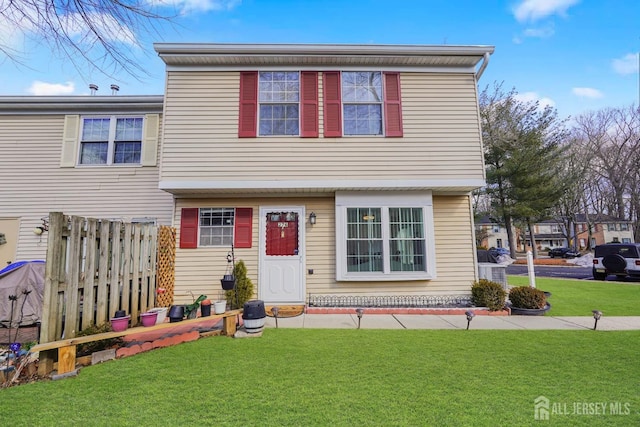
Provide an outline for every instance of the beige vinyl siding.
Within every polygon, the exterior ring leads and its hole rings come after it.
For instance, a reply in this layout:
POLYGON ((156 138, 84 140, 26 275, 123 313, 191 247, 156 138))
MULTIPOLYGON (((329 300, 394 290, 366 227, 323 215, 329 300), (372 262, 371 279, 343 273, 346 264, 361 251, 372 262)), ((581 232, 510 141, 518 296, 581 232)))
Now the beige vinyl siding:
POLYGON ((67 214, 104 218, 129 220, 133 217, 155 217, 160 224, 171 224, 173 201, 171 195, 158 189, 158 167, 122 166, 74 167, 60 168, 63 142, 64 115, 0 116, 0 201, 0 217, 16 217, 21 219, 18 245, 15 260, 45 259, 48 233, 37 236, 31 230, 42 223, 41 219, 53 211, 61 211, 67 214))
POLYGON ((170 71, 167 78, 162 176, 162 181, 265 180, 386 179, 483 179, 482 156, 474 75, 460 74, 401 73, 404 138, 360 137, 324 138, 322 131, 322 79, 320 75, 320 138, 279 137, 238 138, 238 106, 239 72, 184 72, 170 71))
MULTIPOLYGON (((306 294, 327 295, 469 295, 471 283, 475 278, 475 267, 473 261, 473 235, 468 196, 433 196, 436 244, 437 278, 429 281, 383 282, 336 282, 335 263, 335 203, 333 197, 193 199, 180 199, 176 200, 175 223, 179 233, 181 209, 185 207, 253 207, 253 239, 251 248, 235 249, 236 260, 245 260, 249 276, 254 283, 257 297, 259 284, 258 271, 259 246, 258 213, 261 205, 276 206, 280 205, 305 207, 307 217, 312 210, 317 216, 317 223, 311 227, 305 217, 306 241, 305 265, 306 273, 306 294), (313 269, 314 274, 308 274, 308 269, 313 269)), ((214 299, 223 296, 220 281, 227 266, 226 256, 230 249, 226 247, 205 247, 194 249, 177 249, 175 298, 177 303, 190 303, 202 293, 214 299)))

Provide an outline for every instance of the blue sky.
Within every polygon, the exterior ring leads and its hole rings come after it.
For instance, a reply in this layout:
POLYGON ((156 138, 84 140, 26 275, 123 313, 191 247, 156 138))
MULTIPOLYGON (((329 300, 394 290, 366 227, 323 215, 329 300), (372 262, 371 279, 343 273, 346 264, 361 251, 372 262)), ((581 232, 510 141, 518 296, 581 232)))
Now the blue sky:
MULTIPOLYGON (((54 57, 47 46, 29 37, 28 29, 4 30, 0 21, 0 42, 21 51, 22 66, 0 55, 0 95, 80 95, 89 93, 88 83, 96 83, 100 88, 97 94, 108 95, 110 83, 118 84, 122 95, 162 94, 164 89, 164 65, 152 48, 155 42, 412 44, 494 45, 496 49, 480 82, 480 89, 495 82, 503 82, 505 89, 515 88, 523 99, 535 99, 555 107, 562 117, 607 107, 621 107, 639 103, 638 52, 640 48, 640 2, 629 0, 596 1, 592 0, 458 0, 440 1, 416 0, 380 1, 308 0, 304 1, 254 0, 146 0, 158 4, 169 4, 181 12, 172 25, 159 25, 159 35, 136 34, 138 47, 124 44, 151 74, 141 82, 123 73, 110 78, 88 68, 78 71, 66 60, 54 57)), ((1 5, 9 0, 0 0, 1 5)))

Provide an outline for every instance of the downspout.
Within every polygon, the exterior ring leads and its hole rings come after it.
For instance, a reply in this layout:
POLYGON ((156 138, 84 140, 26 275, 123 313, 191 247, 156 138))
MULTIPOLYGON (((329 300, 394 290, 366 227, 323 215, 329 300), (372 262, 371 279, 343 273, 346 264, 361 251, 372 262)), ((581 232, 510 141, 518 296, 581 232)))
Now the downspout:
POLYGON ((476 74, 476 82, 477 80, 478 82, 482 75, 488 64, 490 56, 490 52, 485 52, 483 58, 484 60, 482 64, 476 74))

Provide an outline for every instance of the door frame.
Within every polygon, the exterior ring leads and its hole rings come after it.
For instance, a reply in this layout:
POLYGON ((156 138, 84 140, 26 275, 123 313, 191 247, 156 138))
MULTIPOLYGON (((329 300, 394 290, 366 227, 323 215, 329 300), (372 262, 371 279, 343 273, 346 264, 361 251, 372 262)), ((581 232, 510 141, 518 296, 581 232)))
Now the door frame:
MULTIPOLYGON (((259 207, 259 240, 258 269, 259 273, 258 284, 258 298, 263 299, 263 286, 266 273, 265 269, 266 237, 266 212, 273 211, 285 212, 290 211, 297 212, 299 215, 298 227, 299 227, 298 233, 299 239, 298 254, 300 258, 300 262, 299 281, 301 289, 301 296, 302 300, 298 303, 305 303, 306 301, 306 243, 306 209, 304 205, 265 205, 259 207)), ((288 304, 294 304, 289 301, 288 304)))

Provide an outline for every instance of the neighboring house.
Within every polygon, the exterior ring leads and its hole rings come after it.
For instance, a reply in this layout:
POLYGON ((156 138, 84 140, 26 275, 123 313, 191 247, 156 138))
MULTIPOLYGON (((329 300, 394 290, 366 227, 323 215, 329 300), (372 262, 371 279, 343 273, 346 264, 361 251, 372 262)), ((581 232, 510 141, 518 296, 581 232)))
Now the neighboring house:
POLYGON ((158 139, 163 102, 163 96, 74 96, 70 97, 0 97, 0 232, 6 235, 6 243, 0 245, 0 267, 11 261, 45 259, 47 233, 37 234, 37 227, 45 227, 49 211, 61 211, 65 214, 171 224, 172 196, 158 188, 158 139))
MULTIPOLYGON (((630 221, 606 215, 596 214, 589 215, 588 217, 584 214, 577 214, 575 232, 565 233, 563 224, 559 223, 555 220, 549 220, 543 221, 534 225, 535 240, 538 249, 543 250, 551 249, 559 247, 566 247, 573 246, 566 237, 567 233, 572 236, 577 234, 577 246, 579 250, 583 250, 587 249, 589 238, 591 238, 591 249, 600 244, 615 242, 626 243, 630 243, 634 241, 632 226, 630 221), (591 226, 591 232, 589 233, 587 218, 591 226)), ((527 231, 525 234, 527 248, 530 248, 530 239, 527 231)))
POLYGON ((479 239, 478 245, 487 248, 509 248, 508 236, 506 227, 493 218, 485 215, 479 218, 475 223, 476 233, 477 239, 479 239))
POLYGON ((236 258, 243 259, 256 286, 258 297, 268 303, 299 303, 318 295, 373 297, 382 296, 469 295, 471 282, 477 277, 470 191, 485 184, 476 81, 494 48, 477 46, 280 45, 159 44, 154 47, 167 66, 160 188, 175 196, 174 224, 179 228, 175 288, 195 294, 210 292, 225 270, 227 253, 234 242, 236 258))
MULTIPOLYGON (((536 246, 537 249, 544 251, 558 247, 567 247, 567 240, 563 233, 561 224, 559 224, 554 220, 548 220, 533 224, 533 229, 536 246)), ((519 236, 524 236, 524 241, 521 240, 518 245, 520 247, 524 247, 524 250, 530 250, 531 246, 531 241, 528 230, 525 229, 519 236)))
POLYGON ((588 217, 580 213, 577 217, 577 226, 578 242, 579 248, 583 249, 587 247, 587 243, 591 238, 591 246, 592 250, 596 245, 607 243, 631 243, 635 241, 633 231, 632 222, 627 220, 611 216, 600 214, 595 214, 588 217), (593 224, 589 233, 588 223, 593 224))

